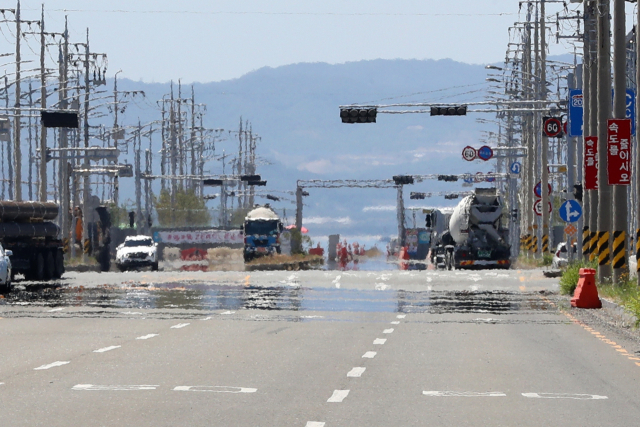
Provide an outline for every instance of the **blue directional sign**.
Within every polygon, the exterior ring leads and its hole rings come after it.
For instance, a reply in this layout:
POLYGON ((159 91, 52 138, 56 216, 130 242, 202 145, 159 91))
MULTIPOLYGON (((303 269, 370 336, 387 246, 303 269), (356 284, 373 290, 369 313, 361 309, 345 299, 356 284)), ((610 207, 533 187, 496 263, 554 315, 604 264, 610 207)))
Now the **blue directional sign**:
POLYGON ((472 175, 468 173, 464 175, 463 181, 466 183, 470 184, 474 182, 474 179, 472 175))
POLYGON ((568 130, 569 136, 575 137, 576 136, 583 136, 583 94, 581 89, 571 89, 569 93, 569 105, 568 130))
POLYGON ((632 135, 635 135, 635 116, 636 102, 635 91, 632 89, 626 89, 626 114, 625 118, 631 119, 631 124, 632 130, 631 128, 632 135))
POLYGON ((582 214, 582 208, 578 201, 574 200, 568 200, 563 203, 559 209, 559 214, 563 221, 571 223, 577 221, 581 218, 582 214))
POLYGON ((493 157, 493 151, 490 147, 485 145, 485 146, 480 147, 477 151, 478 158, 482 160, 487 161, 493 157))
POLYGON ((513 162, 510 167, 510 171, 514 174, 520 174, 521 168, 522 168, 522 164, 521 163, 516 161, 517 162, 513 162))

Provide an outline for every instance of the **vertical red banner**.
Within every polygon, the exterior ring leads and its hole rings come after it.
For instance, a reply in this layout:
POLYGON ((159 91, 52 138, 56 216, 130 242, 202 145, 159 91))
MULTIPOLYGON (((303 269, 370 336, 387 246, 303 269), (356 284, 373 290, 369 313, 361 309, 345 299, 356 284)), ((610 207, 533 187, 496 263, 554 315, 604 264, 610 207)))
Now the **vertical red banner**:
POLYGON ((608 185, 630 185, 631 177, 631 159, 630 161, 631 149, 630 145, 631 137, 631 119, 609 119, 607 126, 607 163, 608 185))
POLYGON ((585 190, 598 190, 598 182, 597 177, 598 167, 597 150, 598 152, 597 142, 598 138, 595 136, 585 136, 584 161, 584 172, 585 190))

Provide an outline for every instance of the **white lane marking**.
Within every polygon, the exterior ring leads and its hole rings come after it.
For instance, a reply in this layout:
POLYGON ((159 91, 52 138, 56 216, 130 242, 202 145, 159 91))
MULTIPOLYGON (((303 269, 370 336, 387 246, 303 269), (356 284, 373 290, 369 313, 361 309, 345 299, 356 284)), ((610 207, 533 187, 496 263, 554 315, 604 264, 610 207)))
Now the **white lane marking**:
POLYGON ((606 396, 583 394, 557 393, 522 393, 522 396, 529 398, 555 399, 565 399, 588 400, 598 400, 607 399, 609 398, 606 396))
POLYGON ((394 329, 392 328, 387 329, 383 330, 383 333, 388 334, 393 333, 394 331, 394 329))
POLYGON ((389 288, 389 285, 387 285, 383 283, 377 283, 379 284, 375 284, 375 290, 382 291, 383 291, 389 288))
POLYGON ((403 319, 406 318, 406 315, 402 314, 403 315, 397 315, 398 320, 399 319, 403 319))
POLYGON ((423 391, 423 395, 437 397, 505 397, 506 394, 499 392, 469 392, 447 391, 423 391))
POLYGON ((53 309, 47 311, 49 312, 55 312, 64 310, 64 308, 55 308, 53 309))
POLYGON ((364 358, 374 358, 378 352, 368 351, 361 357, 364 358))
POLYGON ((181 323, 173 326, 171 326, 171 329, 178 329, 183 328, 191 324, 189 323, 181 323))
POLYGON ((386 340, 387 339, 382 339, 378 338, 374 340, 373 344, 376 345, 381 345, 385 344, 386 340))
POLYGON ((101 385, 83 384, 79 384, 72 387, 72 390, 81 391, 123 391, 146 390, 156 390, 159 385, 101 385))
POLYGON ((361 375, 365 372, 366 368, 364 367, 355 367, 347 373, 347 377, 361 377, 361 375))
POLYGON ((160 335, 158 334, 150 334, 142 336, 135 338, 138 340, 146 340, 160 335))
POLYGON ((34 368, 34 370, 46 370, 51 368, 56 367, 62 366, 71 363, 68 361, 57 361, 50 364, 39 366, 41 367, 34 368))
POLYGON ((207 317, 200 320, 204 321, 207 321, 212 319, 212 317, 207 317))
POLYGON ((300 316, 300 318, 312 319, 313 318, 324 318, 324 316, 314 315, 309 315, 305 316, 300 316))
POLYGON ((430 277, 426 277, 426 279, 427 283, 428 283, 432 282, 432 278, 430 277))
POLYGON ((400 321, 394 321, 390 322, 391 324, 396 325, 400 324, 400 321))
POLYGON ((4 385, 5 383, 4 382, 0 382, 0 385, 4 385))
POLYGON ((332 395, 327 401, 329 403, 340 403, 346 398, 349 393, 350 390, 334 390, 334 391, 332 395))
POLYGON ((119 348, 121 348, 121 346, 117 345, 119 346, 111 346, 103 348, 96 350, 95 350, 92 352, 98 353, 102 353, 106 352, 119 348))
POLYGON ((306 427, 323 427, 325 426, 325 422, 309 421, 308 421, 305 426, 306 427))
POLYGON ((185 391, 204 392, 227 393, 254 393, 258 390, 255 388, 235 387, 223 386, 178 386, 173 389, 173 391, 185 391))
POLYGON ((226 311, 222 313, 220 314, 222 315, 228 315, 235 314, 235 311, 226 311))
POLYGON ((121 312, 121 314, 130 315, 141 315, 145 313, 140 312, 133 312, 127 311, 129 312, 121 312))

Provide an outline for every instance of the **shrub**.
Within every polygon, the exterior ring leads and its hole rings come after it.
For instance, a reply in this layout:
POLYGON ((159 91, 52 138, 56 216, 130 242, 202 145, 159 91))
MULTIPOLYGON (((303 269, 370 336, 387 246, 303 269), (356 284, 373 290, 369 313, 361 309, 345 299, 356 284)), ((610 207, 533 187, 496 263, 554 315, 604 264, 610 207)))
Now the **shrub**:
POLYGON ((561 277, 559 282, 560 292, 566 295, 572 295, 576 289, 579 278, 579 270, 582 268, 596 268, 596 261, 590 262, 592 261, 577 260, 569 264, 569 265, 561 277))

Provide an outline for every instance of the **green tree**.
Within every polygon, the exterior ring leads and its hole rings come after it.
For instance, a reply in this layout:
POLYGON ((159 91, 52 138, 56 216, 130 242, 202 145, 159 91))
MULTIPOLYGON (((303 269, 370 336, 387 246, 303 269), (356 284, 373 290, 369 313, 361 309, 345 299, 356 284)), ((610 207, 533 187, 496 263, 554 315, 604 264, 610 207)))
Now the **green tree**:
POLYGON ((177 189, 175 198, 176 200, 175 206, 171 204, 171 196, 169 190, 163 190, 158 197, 154 196, 154 203, 158 216, 158 222, 161 227, 211 226, 211 216, 205 204, 205 200, 197 196, 193 189, 177 189))

